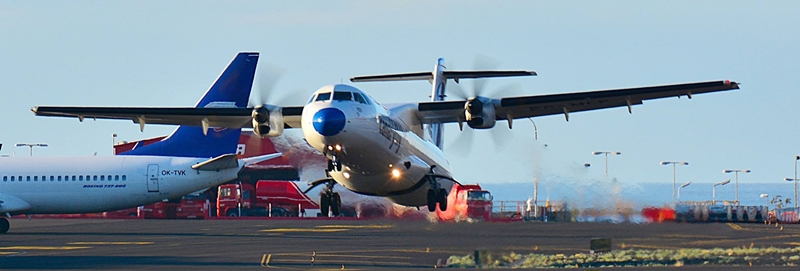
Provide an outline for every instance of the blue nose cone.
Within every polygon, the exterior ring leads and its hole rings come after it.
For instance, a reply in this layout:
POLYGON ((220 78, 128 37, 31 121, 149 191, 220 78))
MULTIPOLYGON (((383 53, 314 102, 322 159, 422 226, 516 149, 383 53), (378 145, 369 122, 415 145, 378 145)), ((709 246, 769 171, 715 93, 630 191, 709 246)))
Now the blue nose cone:
POLYGON ((316 131, 320 134, 324 136, 333 136, 337 134, 342 131, 344 127, 346 122, 346 118, 343 112, 338 109, 334 108, 325 108, 320 110, 314 115, 313 120, 313 126, 316 131))

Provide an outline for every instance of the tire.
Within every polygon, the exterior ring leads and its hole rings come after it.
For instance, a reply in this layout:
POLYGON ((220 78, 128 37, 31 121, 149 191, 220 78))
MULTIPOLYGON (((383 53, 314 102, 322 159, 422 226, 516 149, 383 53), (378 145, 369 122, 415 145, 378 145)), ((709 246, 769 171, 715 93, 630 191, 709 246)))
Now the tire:
POLYGON ((436 200, 437 200, 435 191, 429 188, 427 198, 427 203, 429 212, 434 212, 436 209, 436 200))
POLYGON ((439 189, 439 193, 437 195, 437 201, 439 204, 439 209, 442 211, 446 211, 448 206, 447 205, 447 192, 446 190, 442 188, 443 189, 439 189))
POLYGON ((332 215, 334 216, 338 216, 340 215, 341 205, 341 199, 339 194, 337 193, 332 193, 331 198, 331 202, 330 206, 332 215))
POLYGON ((234 209, 230 210, 226 213, 227 218, 228 217, 239 217, 239 215, 238 210, 234 209))
POLYGON ((322 194, 320 200, 320 216, 323 217, 328 217, 330 204, 330 199, 326 194, 322 194))
POLYGON ((332 160, 328 160, 327 163, 327 169, 329 172, 333 171, 334 167, 332 160))
POLYGON ((2 234, 7 233, 10 228, 10 225, 7 219, 5 218, 0 218, 0 234, 2 234))
POLYGON ((272 208, 271 211, 272 217, 287 217, 289 213, 288 211, 282 208, 276 207, 274 208, 272 208))

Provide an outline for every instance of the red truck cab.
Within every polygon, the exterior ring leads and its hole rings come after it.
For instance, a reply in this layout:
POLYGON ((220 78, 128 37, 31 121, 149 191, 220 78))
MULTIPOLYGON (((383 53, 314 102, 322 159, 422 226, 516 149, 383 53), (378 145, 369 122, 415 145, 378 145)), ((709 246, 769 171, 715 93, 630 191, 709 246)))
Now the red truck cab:
POLYGON ((301 191, 295 182, 283 180, 261 180, 256 183, 255 189, 251 183, 231 184, 226 184, 219 186, 218 190, 217 205, 217 216, 227 216, 231 217, 244 216, 298 217, 304 215, 306 209, 319 209, 319 205, 311 200, 308 196, 301 191))
POLYGON ((442 220, 455 220, 457 221, 471 219, 477 219, 490 220, 492 209, 492 196, 490 192, 481 188, 479 184, 471 184, 469 185, 454 185, 448 196, 448 207, 446 211, 436 210, 437 216, 442 220))

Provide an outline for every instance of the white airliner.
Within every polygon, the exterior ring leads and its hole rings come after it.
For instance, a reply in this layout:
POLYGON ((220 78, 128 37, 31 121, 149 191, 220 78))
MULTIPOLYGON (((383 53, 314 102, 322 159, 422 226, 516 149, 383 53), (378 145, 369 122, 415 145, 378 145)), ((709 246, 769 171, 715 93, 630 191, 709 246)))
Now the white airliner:
POLYGON ((409 206, 427 206, 430 211, 446 209, 446 196, 454 181, 451 168, 442 151, 443 123, 458 123, 460 130, 465 122, 470 129, 492 129, 498 121, 506 121, 510 129, 513 119, 562 114, 569 120, 569 113, 615 107, 629 107, 640 104, 644 100, 682 96, 738 89, 738 83, 730 81, 717 81, 621 89, 494 99, 480 96, 454 101, 445 101, 445 87, 449 79, 457 83, 463 79, 537 75, 531 71, 446 71, 441 58, 431 72, 407 73, 357 77, 351 78, 351 82, 425 80, 432 83, 432 101, 384 106, 359 89, 349 85, 341 84, 325 86, 316 91, 305 106, 285 107, 267 104, 246 109, 228 109, 212 112, 199 109, 171 108, 133 108, 39 107, 31 109, 39 116, 54 116, 129 119, 142 124, 141 115, 151 123, 187 125, 207 125, 211 120, 212 126, 238 128, 253 126, 255 133, 263 137, 280 135, 285 128, 300 128, 307 142, 328 157, 327 178, 313 182, 312 187, 325 183, 320 203, 323 214, 338 214, 340 201, 338 194, 331 190, 335 182, 356 193, 385 197, 398 204, 409 206))
MULTIPOLYGON (((21 157, 0 158, 0 213, 9 216, 17 214, 53 214, 101 212, 134 207, 177 197, 224 183, 236 178, 240 169, 248 164, 255 163, 280 156, 280 153, 240 159, 235 155, 241 129, 207 129, 205 133, 197 126, 179 126, 170 136, 156 143, 136 148, 119 156, 107 157, 21 157)), ((258 53, 242 53, 236 56, 198 103, 196 108, 207 108, 224 104, 231 106, 246 107, 255 72, 258 57, 258 53)), ((8 231, 10 222, 5 218, 0 218, 0 234, 8 231)))

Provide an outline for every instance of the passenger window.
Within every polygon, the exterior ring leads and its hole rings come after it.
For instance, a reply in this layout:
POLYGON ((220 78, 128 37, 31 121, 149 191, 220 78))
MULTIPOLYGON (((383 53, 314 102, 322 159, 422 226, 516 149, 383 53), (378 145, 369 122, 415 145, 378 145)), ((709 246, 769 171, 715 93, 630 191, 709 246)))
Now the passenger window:
POLYGON ((57 181, 61 182, 60 181, 62 180, 62 176, 58 176, 57 181))
POLYGON ((75 175, 72 176, 72 181, 76 181, 77 179, 75 175))
POLYGON ((112 176, 110 175, 108 175, 107 178, 108 181, 111 181, 112 180, 112 176))
POLYGON ((3 176, 3 181, 6 182, 8 181, 8 177, 7 176, 3 176))
POLYGON ((93 175, 93 181, 97 181, 98 180, 97 175, 93 175))
POLYGON ((38 181, 38 176, 34 176, 34 177, 33 181, 36 182, 38 181))
POLYGON ((350 92, 334 92, 333 100, 338 101, 348 101, 353 100, 352 97, 352 93, 350 92))
POLYGON ((54 176, 50 176, 50 180, 51 182, 54 181, 55 176, 54 178, 54 176))
POLYGON ((126 181, 126 175, 122 175, 122 181, 126 181))
POLYGON ((31 180, 30 176, 26 176, 26 181, 30 182, 31 180))
POLYGON ((14 182, 15 180, 15 176, 11 176, 11 182, 14 182))
POLYGON ((365 98, 359 93, 354 92, 353 95, 356 101, 363 104, 368 104, 365 98))
POLYGON ((315 101, 326 101, 330 100, 331 94, 330 92, 325 92, 327 93, 319 93, 316 98, 315 101))
POLYGON ((115 176, 114 180, 117 181, 119 181, 119 175, 115 175, 115 176))
POLYGON ((100 181, 104 181, 104 177, 106 176, 102 175, 100 177, 100 181))

